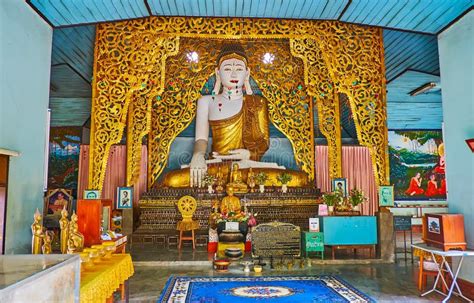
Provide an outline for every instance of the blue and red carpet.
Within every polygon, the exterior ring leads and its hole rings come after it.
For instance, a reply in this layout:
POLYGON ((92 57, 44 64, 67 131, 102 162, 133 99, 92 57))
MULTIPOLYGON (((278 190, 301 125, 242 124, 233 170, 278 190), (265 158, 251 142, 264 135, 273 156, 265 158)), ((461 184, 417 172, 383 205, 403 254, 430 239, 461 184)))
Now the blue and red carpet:
POLYGON ((172 276, 167 283, 158 302, 209 303, 231 302, 233 303, 256 302, 287 303, 306 302, 310 303, 323 302, 376 302, 338 277, 324 275, 322 276, 273 276, 251 277, 194 277, 172 276))

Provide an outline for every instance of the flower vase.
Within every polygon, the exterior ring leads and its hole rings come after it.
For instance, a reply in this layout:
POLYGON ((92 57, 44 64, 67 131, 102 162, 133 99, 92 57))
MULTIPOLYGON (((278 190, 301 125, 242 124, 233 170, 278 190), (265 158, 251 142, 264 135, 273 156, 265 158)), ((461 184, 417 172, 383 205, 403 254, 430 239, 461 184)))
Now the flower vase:
POLYGON ((331 215, 334 211, 334 206, 328 206, 328 210, 331 215))
POLYGON ((262 183, 261 185, 260 183, 259 188, 260 193, 264 193, 265 189, 265 187, 262 183))
POLYGON ((283 193, 287 193, 288 189, 287 184, 283 184, 282 187, 282 191, 283 193))
POLYGON ((353 206, 353 210, 356 211, 360 211, 360 205, 359 204, 355 206, 353 206))
POLYGON ((212 185, 208 185, 208 188, 207 189, 209 194, 210 194, 214 193, 213 186, 212 185))

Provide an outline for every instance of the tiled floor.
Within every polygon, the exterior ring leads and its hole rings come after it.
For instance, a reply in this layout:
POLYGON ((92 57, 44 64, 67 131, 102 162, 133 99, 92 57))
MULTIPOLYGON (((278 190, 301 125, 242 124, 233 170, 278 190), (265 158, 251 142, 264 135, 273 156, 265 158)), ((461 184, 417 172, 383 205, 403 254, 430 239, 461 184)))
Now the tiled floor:
MULTIPOLYGON (((275 270, 264 268, 264 275, 304 275, 333 274, 339 276, 361 291, 367 294, 379 302, 438 302, 442 300, 441 295, 431 295, 421 298, 417 286, 417 265, 411 263, 410 259, 405 263, 403 256, 399 255, 402 260, 398 263, 394 264, 314 264, 301 270, 296 263, 293 270, 275 270)), ((214 272, 211 268, 210 262, 207 261, 209 257, 205 249, 201 248, 194 252, 187 246, 180 254, 176 249, 160 249, 143 246, 133 246, 132 256, 135 262, 135 274, 129 281, 129 294, 130 302, 156 302, 170 275, 199 275, 203 276, 222 275, 244 275, 242 268, 239 264, 233 264, 228 273, 220 274, 214 272), (193 266, 193 264, 200 264, 200 266, 193 266)), ((428 286, 432 285, 432 280, 428 280, 428 286)), ((456 298, 452 302, 462 302, 456 298)))

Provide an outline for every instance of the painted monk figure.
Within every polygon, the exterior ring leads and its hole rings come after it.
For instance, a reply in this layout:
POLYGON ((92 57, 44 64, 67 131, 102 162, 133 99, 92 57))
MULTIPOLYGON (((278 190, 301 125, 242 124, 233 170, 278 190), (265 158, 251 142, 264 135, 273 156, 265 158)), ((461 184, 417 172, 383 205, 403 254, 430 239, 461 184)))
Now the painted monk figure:
POLYGON ((415 176, 411 178, 410 182, 409 187, 405 192, 406 194, 411 196, 416 195, 420 195, 424 193, 424 191, 421 187, 422 177, 421 179, 421 175, 418 171, 415 176))
POLYGON ((433 174, 430 175, 430 179, 428 182, 427 189, 424 195, 429 197, 439 195, 439 191, 438 186, 436 180, 436 176, 433 174))
MULTIPOLYGON (((181 170, 168 173, 164 178, 163 185, 172 187, 201 186, 203 177, 208 173, 215 175, 219 166, 224 170, 224 175, 229 175, 231 165, 223 161, 227 160, 237 162, 245 177, 249 168, 253 166, 255 173, 260 169, 264 170, 270 177, 278 175, 284 167, 276 163, 260 162, 261 157, 269 149, 269 121, 266 100, 260 96, 253 95, 249 80, 250 72, 247 63, 247 57, 243 48, 240 44, 231 44, 223 46, 217 59, 216 78, 216 84, 212 95, 202 96, 197 103, 195 141, 193 155, 188 168, 184 166, 181 170), (205 161, 209 137, 209 129, 212 133, 212 160, 205 161), (242 92, 245 86, 246 95, 242 92), (212 162, 217 164, 208 167, 212 162)), ((307 176, 305 172, 289 171, 294 181, 290 186, 307 185, 307 176)))

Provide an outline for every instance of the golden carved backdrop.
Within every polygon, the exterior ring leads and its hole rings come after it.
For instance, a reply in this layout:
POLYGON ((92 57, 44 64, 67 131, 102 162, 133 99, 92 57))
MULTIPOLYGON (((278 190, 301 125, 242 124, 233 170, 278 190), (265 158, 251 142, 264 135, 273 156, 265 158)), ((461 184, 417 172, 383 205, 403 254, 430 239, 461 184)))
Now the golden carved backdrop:
POLYGON ((144 135, 149 133, 149 187, 156 180, 164 168, 172 141, 193 119, 201 88, 213 72, 216 57, 223 39, 238 39, 243 41, 249 54, 249 64, 254 78, 269 103, 269 114, 272 121, 291 141, 297 162, 303 171, 314 177, 314 152, 312 118, 312 100, 316 100, 321 130, 328 140, 330 173, 331 177, 341 177, 341 146, 338 93, 345 93, 350 101, 359 141, 371 149, 375 175, 379 184, 388 184, 388 167, 385 89, 382 36, 380 29, 359 26, 330 21, 311 21, 228 18, 212 18, 153 17, 144 19, 97 25, 94 72, 89 187, 101 189, 110 146, 120 142, 127 121, 127 149, 128 153, 127 182, 130 186, 137 176, 139 157, 138 149, 144 135), (273 65, 264 67, 259 60, 265 52, 272 52, 277 55, 273 65), (199 63, 190 64, 183 58, 188 51, 196 51, 200 56, 199 63), (302 98, 299 90, 304 90, 309 97, 302 98))

